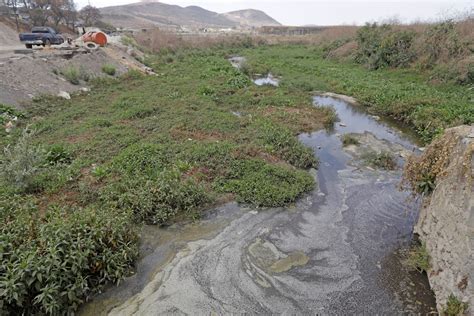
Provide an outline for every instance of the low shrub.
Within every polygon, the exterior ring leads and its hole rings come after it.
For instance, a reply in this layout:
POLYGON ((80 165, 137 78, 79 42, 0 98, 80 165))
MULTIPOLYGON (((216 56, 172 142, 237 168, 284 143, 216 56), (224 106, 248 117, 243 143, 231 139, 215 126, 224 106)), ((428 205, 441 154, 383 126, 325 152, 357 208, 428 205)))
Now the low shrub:
POLYGON ((412 247, 412 248, 409 253, 407 258, 406 263, 409 267, 420 272, 428 272, 428 271, 431 267, 430 261, 431 259, 429 253, 427 252, 426 245, 423 243, 412 247))
POLYGON ((137 242, 137 234, 130 224, 129 216, 125 213, 119 213, 105 209, 97 210, 92 208, 78 209, 50 208, 42 215, 31 200, 15 196, 0 195, 0 302, 0 313, 12 314, 39 315, 72 314, 85 299, 109 282, 118 283, 127 273, 138 253, 137 242))
POLYGON ((112 207, 118 209, 132 212, 136 222, 144 221, 150 224, 165 224, 179 214, 191 213, 209 202, 210 198, 202 186, 191 177, 185 177, 178 168, 170 168, 161 172, 153 178, 136 176, 130 177, 126 177, 106 187, 101 194, 101 200, 112 207))
POLYGON ((155 175, 163 170, 165 166, 169 164, 172 158, 165 145, 161 145, 149 143, 140 143, 129 146, 125 149, 116 157, 114 159, 112 163, 114 170, 122 174, 131 175, 140 175, 145 174, 151 176, 155 175))
POLYGON ((80 73, 79 69, 73 66, 71 66, 61 70, 61 73, 71 84, 78 85, 80 84, 80 73))
POLYGON ((341 139, 343 146, 355 145, 359 145, 360 144, 358 140, 353 136, 349 134, 346 134, 342 135, 341 139))
POLYGON ((49 165, 66 164, 70 164, 72 161, 72 155, 64 146, 60 144, 56 144, 56 145, 51 146, 47 152, 45 157, 46 161, 49 165))
POLYGON ((10 186, 20 192, 26 192, 32 190, 35 182, 35 178, 41 171, 44 165, 45 159, 45 150, 40 146, 33 144, 32 138, 35 133, 29 129, 25 129, 15 145, 5 147, 3 153, 0 157, 0 173, 4 183, 10 186))
POLYGON ((0 103, 0 125, 2 125, 13 119, 18 118, 24 118, 26 115, 22 112, 4 104, 0 103))
POLYGON ((464 315, 468 308, 468 304, 461 301, 455 296, 452 293, 448 298, 446 305, 442 311, 442 315, 449 316, 459 316, 464 315))
POLYGON ((102 69, 102 72, 111 76, 114 76, 116 73, 116 67, 114 65, 110 64, 104 64, 101 69, 102 69))
POLYGON ((452 133, 444 135, 444 136, 433 141, 424 153, 420 156, 411 156, 407 161, 404 168, 403 181, 403 185, 416 194, 430 194, 435 188, 438 177, 443 176, 449 163, 452 150, 456 142, 455 137, 452 133))
POLYGON ((397 163, 393 155, 388 152, 382 152, 378 153, 374 152, 369 152, 365 154, 364 154, 362 158, 364 159, 367 164, 373 167, 388 170, 392 170, 396 169, 397 165, 397 163))
POLYGON ((79 85, 81 80, 87 82, 91 79, 91 75, 82 67, 78 68, 74 66, 70 66, 61 70, 60 72, 70 83, 75 85, 79 85))
POLYGON ((455 22, 451 20, 448 20, 443 22, 432 25, 424 34, 423 53, 428 54, 427 64, 428 66, 440 61, 445 61, 445 62, 462 54, 466 48, 461 41, 459 34, 457 31, 455 22))
POLYGON ((309 168, 318 166, 318 162, 311 148, 309 148, 300 143, 296 137, 287 129, 282 126, 279 126, 269 121, 263 120, 258 120, 256 123, 259 130, 258 136, 260 139, 266 146, 267 151, 278 156, 292 165, 299 168, 309 168))
POLYGON ((229 173, 219 189, 225 192, 237 194, 237 201, 261 207, 277 207, 286 205, 295 201, 304 193, 310 191, 314 186, 314 179, 306 172, 282 166, 270 165, 260 160, 237 160, 232 165, 229 173))
POLYGON ((415 56, 412 47, 413 40, 416 34, 412 31, 400 30, 393 30, 390 25, 379 25, 375 24, 368 24, 358 30, 356 39, 358 45, 356 57, 356 61, 366 65, 371 69, 377 69, 389 66, 392 67, 403 67, 408 66, 415 56))

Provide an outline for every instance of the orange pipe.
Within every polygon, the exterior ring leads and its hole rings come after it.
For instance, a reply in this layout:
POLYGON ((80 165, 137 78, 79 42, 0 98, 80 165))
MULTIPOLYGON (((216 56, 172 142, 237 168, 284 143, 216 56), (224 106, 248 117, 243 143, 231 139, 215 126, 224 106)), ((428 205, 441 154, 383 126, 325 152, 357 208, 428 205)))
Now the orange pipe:
POLYGON ((83 41, 86 42, 93 42, 103 47, 104 46, 107 44, 107 36, 102 32, 91 31, 86 33, 82 36, 83 41))

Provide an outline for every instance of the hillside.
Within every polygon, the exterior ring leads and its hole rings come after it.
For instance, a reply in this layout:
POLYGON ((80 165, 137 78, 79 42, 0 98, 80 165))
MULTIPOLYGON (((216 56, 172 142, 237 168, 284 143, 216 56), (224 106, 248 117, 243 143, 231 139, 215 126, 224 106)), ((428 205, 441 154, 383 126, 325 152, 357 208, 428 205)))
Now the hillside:
POLYGON ((143 2, 117 6, 105 7, 101 9, 104 21, 117 27, 134 28, 139 28, 155 26, 181 26, 202 28, 207 27, 225 28, 270 25, 279 25, 279 23, 262 11, 252 10, 244 10, 221 14, 207 10, 197 6, 182 7, 175 5, 171 5, 155 2, 143 2))
POLYGON ((255 27, 266 26, 276 26, 281 25, 280 23, 262 11, 258 10, 250 9, 242 10, 230 12, 221 14, 231 20, 240 24, 240 25, 247 26, 255 27))

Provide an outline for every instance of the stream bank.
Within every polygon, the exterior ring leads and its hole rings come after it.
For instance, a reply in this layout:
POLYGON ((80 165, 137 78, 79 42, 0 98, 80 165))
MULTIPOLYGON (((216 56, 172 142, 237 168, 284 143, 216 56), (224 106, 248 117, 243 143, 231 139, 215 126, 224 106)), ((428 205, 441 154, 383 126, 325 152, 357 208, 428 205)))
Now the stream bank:
MULTIPOLYGON (((425 275, 408 270, 403 264, 404 254, 410 246, 419 205, 408 198, 408 193, 397 190, 401 177, 402 152, 416 151, 417 147, 410 138, 394 127, 368 115, 362 110, 335 96, 324 95, 315 97, 315 106, 330 106, 335 109, 341 121, 330 130, 301 135, 300 140, 315 151, 321 162, 319 170, 312 173, 318 184, 317 188, 291 207, 270 209, 249 209, 231 202, 208 213, 202 222, 165 229, 148 228, 144 235, 147 253, 139 263, 137 274, 127 280, 119 287, 111 289, 83 309, 83 315, 150 315, 160 313, 206 314, 212 311, 219 314, 232 313, 280 313, 303 314, 326 313, 337 314, 432 313, 437 306, 425 275), (370 134, 366 139, 373 139, 399 153, 397 159, 398 167, 394 170, 379 170, 366 165, 352 149, 343 147, 340 136, 347 133, 370 134)), ((362 145, 376 151, 372 141, 362 145)))

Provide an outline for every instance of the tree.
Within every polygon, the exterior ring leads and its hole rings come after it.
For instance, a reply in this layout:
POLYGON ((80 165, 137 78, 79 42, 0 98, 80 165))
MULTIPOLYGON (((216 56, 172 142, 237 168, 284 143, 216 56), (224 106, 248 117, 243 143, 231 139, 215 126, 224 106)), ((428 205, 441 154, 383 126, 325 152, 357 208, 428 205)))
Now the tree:
POLYGON ((18 13, 19 15, 18 8, 19 4, 17 0, 6 0, 5 5, 13 11, 13 14, 15 18, 15 20, 17 31, 19 31, 19 30, 18 13))
POLYGON ((66 8, 65 9, 63 13, 64 23, 68 26, 73 29, 75 25, 75 23, 77 19, 77 13, 75 4, 73 0, 66 0, 67 2, 66 8))
POLYGON ((48 19, 50 18, 51 14, 51 4, 50 0, 33 0, 30 4, 30 8, 29 13, 33 26, 40 26, 47 25, 48 19))
POLYGON ((84 25, 87 26, 91 26, 93 25, 102 18, 101 14, 99 9, 90 5, 88 5, 81 9, 79 13, 79 17, 84 21, 84 25))

